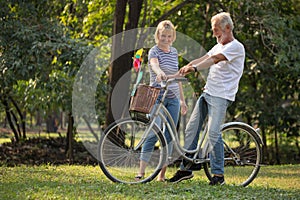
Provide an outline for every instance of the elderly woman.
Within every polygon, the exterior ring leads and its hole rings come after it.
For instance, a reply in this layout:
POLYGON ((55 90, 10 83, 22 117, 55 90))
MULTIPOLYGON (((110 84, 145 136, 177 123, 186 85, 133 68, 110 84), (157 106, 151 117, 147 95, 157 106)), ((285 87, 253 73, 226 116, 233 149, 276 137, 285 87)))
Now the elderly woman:
MULTIPOLYGON (((167 75, 173 75, 177 73, 179 69, 178 64, 178 53, 176 49, 172 45, 176 38, 176 33, 174 25, 168 19, 159 23, 156 29, 155 35, 155 39, 156 45, 151 48, 149 52, 148 57, 150 73, 150 85, 156 87, 160 87, 160 81, 167 79, 167 75)), ((178 123, 180 108, 181 105, 181 113, 185 115, 187 107, 184 98, 181 83, 172 83, 169 87, 169 91, 164 102, 164 105, 167 109, 171 115, 173 119, 176 124, 178 123)), ((142 147, 142 153, 140 159, 140 169, 137 176, 134 178, 137 180, 142 179, 145 173, 146 166, 150 159, 154 148, 155 143, 157 142, 157 138, 154 134, 150 134, 142 147)), ((169 156, 172 152, 172 146, 171 137, 167 129, 166 129, 164 133, 168 144, 168 148, 169 156)), ((162 169, 158 176, 158 181, 165 181, 165 175, 167 167, 167 162, 162 169)), ((160 119, 155 123, 160 125, 160 119)))

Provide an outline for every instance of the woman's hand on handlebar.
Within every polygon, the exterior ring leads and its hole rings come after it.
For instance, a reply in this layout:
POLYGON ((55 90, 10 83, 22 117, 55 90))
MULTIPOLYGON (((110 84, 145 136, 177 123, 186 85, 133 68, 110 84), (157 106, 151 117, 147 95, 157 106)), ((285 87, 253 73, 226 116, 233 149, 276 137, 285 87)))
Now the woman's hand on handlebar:
POLYGON ((160 83, 160 82, 168 79, 168 78, 165 74, 165 73, 161 71, 156 77, 156 80, 154 80, 158 83, 160 83))

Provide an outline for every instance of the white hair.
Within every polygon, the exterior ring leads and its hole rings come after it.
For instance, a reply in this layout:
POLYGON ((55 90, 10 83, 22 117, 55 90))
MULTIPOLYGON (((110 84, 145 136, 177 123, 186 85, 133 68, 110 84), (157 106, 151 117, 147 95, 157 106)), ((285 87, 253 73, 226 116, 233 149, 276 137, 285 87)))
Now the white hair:
POLYGON ((220 25, 223 30, 225 29, 226 25, 230 25, 229 26, 232 31, 234 28, 233 22, 231 18, 229 13, 227 12, 223 12, 219 13, 215 15, 211 18, 211 23, 216 23, 220 25))

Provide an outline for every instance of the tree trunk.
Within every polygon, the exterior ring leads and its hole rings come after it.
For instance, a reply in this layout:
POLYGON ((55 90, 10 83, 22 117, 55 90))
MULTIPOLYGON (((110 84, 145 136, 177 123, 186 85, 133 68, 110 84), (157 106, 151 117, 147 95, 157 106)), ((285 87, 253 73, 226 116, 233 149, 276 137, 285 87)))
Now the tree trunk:
POLYGON ((86 116, 87 115, 83 115, 82 117, 85 122, 87 125, 89 130, 95 138, 97 142, 99 141, 99 137, 98 136, 93 129, 89 121, 86 116))
POLYGON ((263 156, 263 161, 269 163, 270 161, 269 157, 269 153, 267 143, 266 135, 264 126, 263 126, 259 129, 261 129, 262 138, 264 146, 263 144, 262 148, 264 157, 263 156))
POLYGON ((64 127, 64 120, 65 122, 64 117, 64 113, 62 110, 60 113, 60 127, 63 131, 64 127))
MULTIPOLYGON (((18 114, 20 118, 22 131, 23 135, 22 136, 23 139, 26 139, 26 124, 25 120, 26 121, 24 116, 21 111, 21 110, 15 100, 10 96, 9 98, 13 104, 16 109, 18 114)), ((20 123, 16 122, 18 124, 18 128, 19 128, 19 124, 20 123)), ((20 134, 19 132, 20 136, 21 136, 21 132, 19 129, 20 134)), ((16 120, 18 121, 17 118, 16 120)))
POLYGON ((50 114, 49 114, 46 120, 46 129, 48 133, 56 133, 58 129, 59 125, 59 120, 60 122, 59 115, 57 112, 58 111, 54 111, 50 114))
POLYGON ((42 115, 40 110, 37 110, 36 113, 35 117, 36 119, 36 124, 34 125, 39 126, 43 125, 42 124, 43 119, 42 121, 42 115))
POLYGON ((19 123, 18 124, 18 120, 16 116, 12 110, 10 110, 10 115, 11 115, 13 120, 14 120, 15 123, 14 123, 16 126, 17 133, 19 138, 21 138, 22 137, 19 123))
POLYGON ((280 164, 281 161, 280 160, 279 147, 278 142, 278 138, 277 129, 275 125, 275 134, 274 132, 275 136, 275 152, 276 164, 280 164))
POLYGON ((2 104, 4 105, 5 109, 6 117, 10 127, 12 130, 14 134, 16 142, 19 142, 20 138, 19 139, 19 135, 15 127, 11 117, 11 113, 9 105, 7 101, 7 99, 2 99, 2 104))
MULTIPOLYGON (((117 83, 124 74, 131 70, 132 66, 132 60, 133 52, 136 42, 136 35, 127 35, 128 33, 124 32, 123 36, 113 38, 112 59, 112 63, 109 69, 109 84, 111 89, 108 95, 107 100, 107 104, 106 121, 105 126, 107 126, 113 122, 117 119, 122 117, 121 112, 117 116, 112 114, 112 93, 117 83)), ((139 17, 142 6, 143 0, 118 0, 116 4, 114 19, 113 35, 115 36, 123 31, 125 15, 126 15, 126 8, 127 2, 129 5, 129 12, 128 21, 125 27, 125 31, 133 29, 137 27, 139 17)), ((123 99, 118 105, 120 109, 126 108, 128 102, 123 100, 128 99, 129 87, 129 81, 121 86, 123 88, 118 95, 118 100, 123 99)))
POLYGON ((298 156, 300 159, 300 149, 298 139, 296 137, 295 142, 295 144, 297 148, 298 152, 296 158, 298 156))
POLYGON ((13 114, 10 107, 9 108, 9 104, 7 98, 4 97, 1 101, 4 106, 6 115, 6 118, 10 127, 14 134, 16 142, 19 142, 20 141, 20 137, 18 132, 16 128, 12 118, 13 114))
POLYGON ((74 122, 73 117, 71 111, 68 115, 68 126, 67 130, 66 147, 66 156, 69 160, 70 164, 72 164, 74 159, 73 150, 73 126, 74 122))

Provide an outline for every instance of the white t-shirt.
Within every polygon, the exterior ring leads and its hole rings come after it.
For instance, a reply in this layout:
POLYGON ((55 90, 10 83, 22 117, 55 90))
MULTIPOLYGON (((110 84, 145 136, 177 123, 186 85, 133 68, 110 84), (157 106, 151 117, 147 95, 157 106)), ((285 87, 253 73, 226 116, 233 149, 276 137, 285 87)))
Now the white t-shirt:
POLYGON ((213 96, 224 98, 234 102, 235 96, 238 90, 239 81, 242 75, 244 66, 245 56, 245 51, 244 47, 238 40, 234 39, 233 41, 224 45, 217 43, 207 54, 210 56, 215 55, 220 53, 224 55, 227 59, 227 61, 222 61, 218 63, 211 66, 209 72, 204 92, 205 92, 213 96))

